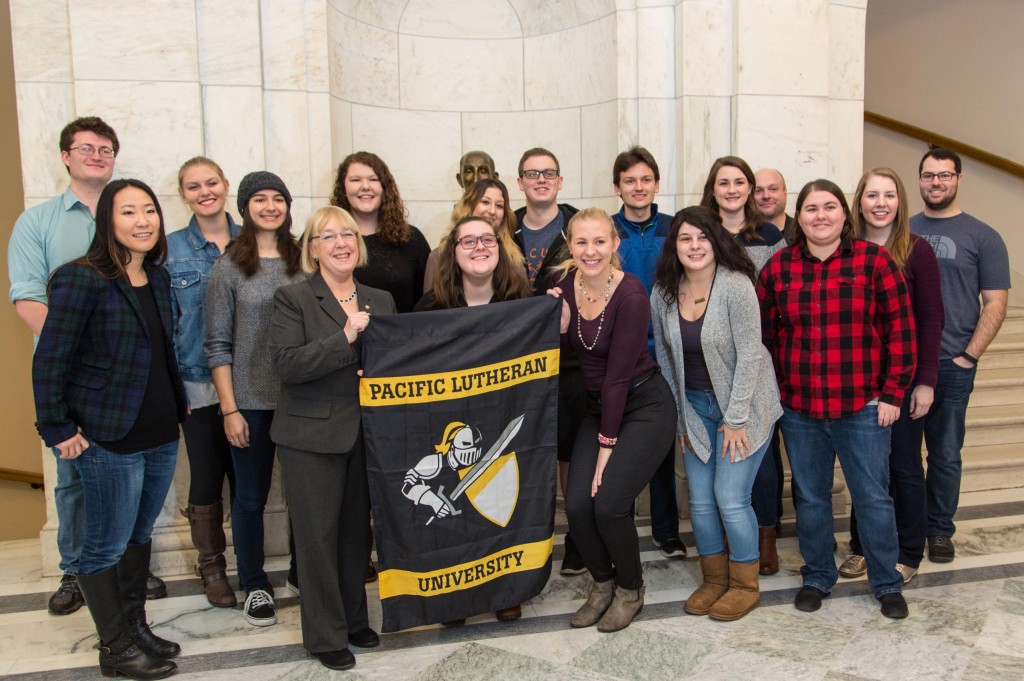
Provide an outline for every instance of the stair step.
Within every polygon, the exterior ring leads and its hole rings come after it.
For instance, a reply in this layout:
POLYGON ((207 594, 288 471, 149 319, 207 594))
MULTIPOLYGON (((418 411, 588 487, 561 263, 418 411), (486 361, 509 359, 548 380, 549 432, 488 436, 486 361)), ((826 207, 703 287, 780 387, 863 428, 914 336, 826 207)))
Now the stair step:
POLYGON ((997 336, 992 343, 986 350, 980 361, 979 369, 999 369, 1024 367, 1024 332, 1012 333, 1006 333, 1004 328, 997 336))
POLYGON ((970 407, 1006 405, 1024 405, 1024 368, 991 368, 979 369, 970 402, 970 407))
POLYGON ((1017 442, 1002 444, 966 446, 962 451, 963 469, 961 487, 961 492, 1016 488, 1024 487, 1024 466, 1021 459, 1022 444, 1017 442))
POLYGON ((965 446, 972 447, 978 445, 994 445, 1014 443, 1024 443, 1024 409, 1017 405, 972 406, 967 412, 965 446))
POLYGON ((1006 316, 1000 330, 1000 333, 1013 334, 1024 334, 1024 308, 1020 307, 1008 307, 1006 316))

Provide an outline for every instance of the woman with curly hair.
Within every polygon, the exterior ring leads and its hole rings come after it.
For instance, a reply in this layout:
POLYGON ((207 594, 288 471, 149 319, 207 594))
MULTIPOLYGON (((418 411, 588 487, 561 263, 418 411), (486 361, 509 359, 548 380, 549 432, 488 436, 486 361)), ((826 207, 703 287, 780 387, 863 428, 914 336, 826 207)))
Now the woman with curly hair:
POLYGON ((368 264, 358 268, 354 275, 362 284, 390 292, 399 313, 410 311, 422 295, 425 267, 430 248, 423 234, 406 220, 406 211, 395 181, 387 165, 376 155, 370 152, 361 151, 348 155, 339 166, 330 204, 343 208, 352 215, 366 243, 368 264))

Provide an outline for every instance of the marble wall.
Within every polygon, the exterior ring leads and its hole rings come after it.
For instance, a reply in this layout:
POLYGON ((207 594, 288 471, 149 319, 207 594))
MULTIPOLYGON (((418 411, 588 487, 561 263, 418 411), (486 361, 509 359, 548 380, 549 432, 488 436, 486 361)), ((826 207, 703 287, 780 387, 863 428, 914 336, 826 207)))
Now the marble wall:
POLYGON ((182 161, 201 152, 219 161, 234 184, 248 171, 264 167, 280 174, 292 190, 297 225, 330 195, 337 163, 352 150, 373 150, 390 164, 412 218, 435 243, 460 192, 454 179, 460 154, 473 148, 490 151, 518 206, 522 196, 513 182, 520 153, 531 146, 546 146, 558 155, 565 180, 561 198, 572 203, 618 209, 609 172, 616 153, 639 142, 656 154, 662 175, 659 204, 664 213, 697 202, 711 161, 724 154, 740 154, 754 166, 775 165, 786 175, 793 196, 804 182, 825 175, 851 191, 861 171, 865 0, 249 0, 153 0, 114 7, 103 0, 10 0, 25 197, 30 205, 62 191, 67 179, 56 150, 58 130, 75 115, 99 114, 118 130, 122 145, 116 172, 145 179, 161 195, 170 226, 183 225, 187 214, 176 194, 176 170, 182 161))

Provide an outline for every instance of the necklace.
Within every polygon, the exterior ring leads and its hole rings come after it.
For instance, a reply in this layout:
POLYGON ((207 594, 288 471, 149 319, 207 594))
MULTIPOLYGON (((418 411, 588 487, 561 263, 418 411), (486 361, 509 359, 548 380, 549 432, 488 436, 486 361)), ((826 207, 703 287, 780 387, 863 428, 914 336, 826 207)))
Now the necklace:
POLYGON ((607 303, 610 297, 610 291, 614 275, 614 268, 610 268, 608 279, 604 288, 596 299, 590 297, 589 293, 582 274, 579 275, 578 284, 581 292, 587 301, 591 303, 597 303, 601 298, 607 303))
POLYGON ((588 345, 584 339, 582 333, 582 329, 581 325, 582 315, 578 313, 577 320, 577 332, 579 340, 585 349, 592 352, 596 346, 602 330, 605 316, 606 307, 600 312, 598 328, 592 344, 588 345))
POLYGON ((353 288, 353 292, 347 297, 343 299, 342 298, 338 298, 339 303, 343 303, 342 304, 350 302, 355 299, 357 291, 353 288))
MULTIPOLYGON (((696 305, 706 302, 708 296, 710 292, 711 286, 713 286, 713 278, 712 282, 702 296, 693 298, 693 304, 696 305)), ((679 289, 679 295, 684 301, 686 298, 686 292, 683 287, 685 285, 681 282, 679 289)), ((688 289, 692 286, 688 280, 684 283, 688 289)))

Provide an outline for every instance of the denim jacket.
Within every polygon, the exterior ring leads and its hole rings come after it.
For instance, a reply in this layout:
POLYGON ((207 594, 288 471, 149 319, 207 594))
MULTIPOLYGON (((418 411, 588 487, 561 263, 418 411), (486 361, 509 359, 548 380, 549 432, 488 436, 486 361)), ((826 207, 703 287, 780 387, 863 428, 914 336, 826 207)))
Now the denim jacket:
MULTIPOLYGON (((217 245, 204 239, 194 214, 187 227, 167 236, 168 255, 165 266, 170 274, 175 353, 181 376, 184 381, 199 382, 212 380, 203 348, 205 337, 205 306, 206 290, 211 269, 221 253, 217 245)), ((237 237, 241 229, 228 213, 229 230, 232 239, 237 237)))

